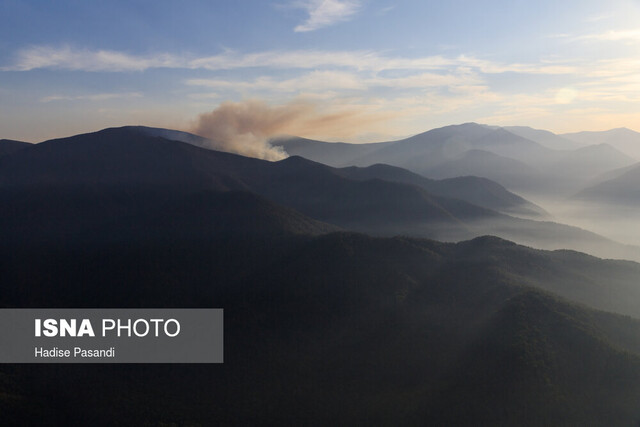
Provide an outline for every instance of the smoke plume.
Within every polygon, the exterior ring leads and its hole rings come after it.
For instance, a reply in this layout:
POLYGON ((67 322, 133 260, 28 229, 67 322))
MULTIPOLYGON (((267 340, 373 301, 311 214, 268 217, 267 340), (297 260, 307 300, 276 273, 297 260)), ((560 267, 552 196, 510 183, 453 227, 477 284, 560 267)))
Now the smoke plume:
POLYGON ((335 137, 347 137, 363 132, 367 125, 379 126, 382 121, 388 118, 379 113, 372 113, 356 108, 341 108, 332 113, 323 113, 317 104, 307 101, 294 101, 284 105, 271 106, 257 99, 241 102, 225 102, 213 111, 201 114, 192 127, 191 132, 210 139, 213 149, 270 160, 279 160, 289 156, 279 147, 274 147, 269 144, 269 139, 276 136, 289 135, 330 138, 335 137))

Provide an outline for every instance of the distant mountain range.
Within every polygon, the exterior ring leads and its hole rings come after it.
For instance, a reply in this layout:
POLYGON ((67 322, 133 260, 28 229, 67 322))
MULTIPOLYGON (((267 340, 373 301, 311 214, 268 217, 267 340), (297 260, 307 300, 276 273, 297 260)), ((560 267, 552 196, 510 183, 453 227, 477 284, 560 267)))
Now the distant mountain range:
POLYGON ((605 131, 597 131, 569 133, 560 136, 564 138, 585 145, 593 145, 606 144, 611 146, 631 157, 640 161, 640 133, 634 131, 626 128, 618 128, 605 131))
POLYGON ((590 144, 582 144, 584 143, 574 141, 561 135, 557 135, 549 131, 537 129, 525 126, 505 126, 504 129, 512 133, 535 142, 547 148, 555 150, 564 150, 569 151, 578 149, 590 144))
POLYGON ((603 181, 583 190, 576 195, 575 198, 591 202, 596 202, 601 204, 605 204, 634 207, 640 206, 640 164, 624 170, 619 174, 615 174, 613 178, 603 181))
POLYGON ((456 176, 471 175, 490 179, 513 191, 544 196, 569 196, 583 188, 597 176, 611 170, 635 164, 635 159, 600 141, 593 147, 587 147, 564 136, 524 127, 495 127, 470 123, 434 129, 399 141, 370 144, 331 144, 296 138, 273 140, 273 144, 282 147, 288 153, 338 167, 351 165, 364 166, 380 163, 401 167, 430 178, 448 178, 456 176))
MULTIPOLYGON (((513 217, 504 212, 545 219, 545 211, 487 178, 467 177, 433 180, 393 165, 333 167, 295 156, 275 163, 207 149, 205 139, 166 129, 125 127, 22 146, 0 158, 0 301, 1 307, 224 307, 225 363, 213 365, 0 365, 0 414, 15 425, 354 425, 636 425, 640 419, 640 264, 631 261, 605 260, 570 250, 542 251, 488 235, 449 244, 420 236, 469 238, 488 232, 550 247, 591 248, 593 253, 634 254, 634 250, 580 229, 554 223, 513 217)), ((476 147, 462 152, 474 156, 510 143, 512 137, 488 128, 476 147)), ((433 152, 462 147, 477 127, 471 126, 433 152)), ((547 156, 546 151, 519 136, 513 141, 534 155, 547 156)))
POLYGON ((640 249, 622 245, 577 228, 559 224, 516 218, 486 207, 544 218, 544 210, 485 179, 467 178, 439 181, 429 180, 402 169, 380 165, 367 168, 334 168, 295 156, 278 162, 272 162, 209 150, 154 135, 173 131, 126 127, 44 142, 26 148, 0 159, 0 199, 4 201, 0 214, 5 225, 5 239, 37 239, 82 232, 82 225, 159 209, 177 197, 186 197, 197 192, 245 191, 253 193, 319 221, 345 229, 385 236, 404 234, 447 240, 461 240, 485 234, 492 234, 541 248, 571 248, 609 257, 640 259, 640 249), (79 219, 69 215, 70 208, 84 212, 79 219))
POLYGON ((549 218, 549 214, 538 206, 507 190, 496 182, 487 179, 474 176, 458 176, 450 179, 432 180, 404 169, 382 164, 378 164, 367 167, 348 167, 336 170, 340 174, 348 178, 358 180, 377 179, 414 185, 419 186, 433 195, 464 200, 476 205, 501 212, 536 219, 549 218))

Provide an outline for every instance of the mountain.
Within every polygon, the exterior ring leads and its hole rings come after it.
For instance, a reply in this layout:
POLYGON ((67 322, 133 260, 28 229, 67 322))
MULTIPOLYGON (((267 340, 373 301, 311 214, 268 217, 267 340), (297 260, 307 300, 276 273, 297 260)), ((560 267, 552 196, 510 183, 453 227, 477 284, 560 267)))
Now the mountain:
POLYGON ((20 141, 4 139, 0 139, 0 157, 2 157, 13 153, 27 147, 32 144, 20 141))
POLYGON ((337 169, 294 156, 277 163, 212 151, 126 127, 37 144, 0 159, 0 306, 5 307, 223 307, 225 332, 225 364, 0 365, 0 418, 6 425, 326 425, 345 424, 402 425, 634 425, 640 421, 640 286, 640 263, 606 260, 571 251, 541 251, 488 235, 452 244, 406 236, 450 228, 471 235, 485 228, 565 245, 607 243, 600 237, 564 225, 515 218, 456 199, 433 195, 426 187, 467 189, 486 184, 485 193, 497 190, 496 204, 510 195, 485 180, 431 181, 389 165, 337 169), (405 236, 377 237, 338 230, 335 224, 347 224, 381 234, 401 231, 405 236))
MULTIPOLYGON (((2 212, 5 224, 12 224, 10 230, 37 230, 40 215, 52 216, 73 228, 65 219, 67 211, 82 206, 87 218, 119 216, 161 205, 163 201, 181 195, 185 196, 200 191, 252 191, 282 205, 288 206, 321 221, 359 230, 374 230, 390 234, 400 232, 410 224, 421 227, 425 233, 437 233, 440 227, 448 228, 451 233, 465 235, 464 218, 494 218, 497 213, 458 200, 438 198, 415 186, 379 180, 356 181, 344 178, 327 166, 294 157, 275 163, 200 148, 187 144, 145 134, 130 128, 120 128, 41 143, 17 153, 9 158, 0 159, 0 197, 4 200, 2 212)), ((56 233, 65 230, 61 223, 52 228, 56 233)))
POLYGON ((640 319, 640 308, 636 306, 636 301, 640 300, 640 288, 634 279, 640 272, 640 264, 626 261, 610 260, 603 260, 581 253, 567 250, 543 251, 521 246, 492 236, 485 236, 457 244, 452 255, 457 260, 463 260, 472 268, 481 268, 496 269, 516 283, 547 291, 572 301, 602 310, 628 315, 640 319))
POLYGON ((0 237, 5 245, 20 247, 35 245, 48 246, 58 244, 81 245, 106 239, 117 241, 133 237, 162 236, 166 239, 191 237, 205 239, 233 232, 237 236, 244 233, 261 234, 276 233, 280 235, 316 235, 339 230, 339 227, 320 222, 307 217, 294 210, 280 206, 251 193, 239 191, 201 191, 188 194, 167 194, 163 197, 143 191, 74 191, 56 189, 48 191, 44 194, 35 193, 27 197, 19 197, 14 193, 11 198, 4 194, 3 201, 11 203, 11 209, 0 209, 3 225, 0 229, 0 237), (136 219, 144 218, 143 222, 136 219))
MULTIPOLYGON (((349 163, 359 166, 365 166, 378 163, 388 164, 405 168, 420 173, 425 171, 446 161, 452 160, 470 150, 479 150, 490 151, 499 155, 516 159, 536 162, 549 158, 555 152, 537 143, 509 132, 502 128, 494 128, 474 123, 459 124, 435 129, 398 141, 374 144, 357 144, 359 148, 349 148, 360 155, 356 158, 351 154, 342 155, 346 149, 345 144, 333 148, 331 157, 343 156, 342 166, 349 163)), ((314 152, 326 151, 321 149, 312 140, 295 147, 300 155, 315 160, 314 152)), ((286 151, 290 145, 282 144, 286 151)))
POLYGON ((204 192, 191 194, 166 204, 159 210, 146 213, 144 221, 137 222, 135 218, 129 217, 115 223, 111 223, 102 230, 91 229, 92 234, 99 232, 113 236, 123 232, 123 239, 129 238, 133 233, 142 232, 150 239, 162 236, 168 239, 203 239, 230 234, 237 238, 247 235, 257 236, 274 235, 294 236, 298 235, 313 236, 339 231, 338 227, 311 219, 294 210, 283 207, 248 192, 234 191, 225 192, 204 192), (113 230, 107 233, 107 229, 113 230))
POLYGON ((640 133, 634 131, 627 128, 617 128, 605 131, 590 131, 562 134, 561 137, 581 143, 585 145, 590 145, 607 144, 612 146, 627 155, 637 160, 640 160, 640 133))
POLYGON ((12 264, 5 264, 3 285, 9 290, 0 297, 4 306, 36 306, 47 300, 47 306, 146 307, 223 307, 225 311, 225 364, 213 365, 44 365, 3 365, 0 399, 3 414, 17 424, 28 425, 43 419, 54 425, 172 424, 195 425, 217 424, 294 423, 325 425, 338 421, 351 424, 372 421, 379 425, 558 425, 631 425, 640 419, 640 320, 592 309, 520 282, 531 274, 546 284, 603 305, 601 294, 612 290, 612 299, 637 312, 637 304, 618 299, 623 287, 632 288, 640 268, 637 264, 605 261, 574 253, 534 251, 490 236, 456 244, 405 238, 376 238, 350 233, 336 233, 314 237, 252 237, 250 233, 235 246, 228 240, 161 239, 145 244, 136 239, 78 250, 57 248, 40 253, 38 248, 11 254, 12 264), (268 250, 246 252, 257 245, 268 250), (609 284, 610 273, 620 281, 609 284), (596 273, 586 285, 582 279, 596 273))
POLYGON ((423 172, 426 175, 441 179, 469 175, 482 177, 500 183, 508 183, 513 188, 518 188, 522 190, 529 191, 539 188, 543 179, 541 172, 526 164, 514 159, 498 155, 488 151, 473 149, 465 152, 458 157, 444 162, 423 172))
POLYGON ((629 157, 609 147, 599 146, 588 148, 567 138, 545 131, 524 127, 499 127, 468 123, 431 130, 402 140, 373 144, 333 144, 307 140, 276 141, 284 150, 309 159, 335 166, 367 166, 380 163, 401 167, 430 178, 444 178, 472 175, 490 179, 510 190, 543 197, 567 197, 585 186, 600 174, 610 170, 626 166, 633 162, 629 157))
POLYGON ((585 189, 576 194, 575 198, 592 202, 596 202, 615 205, 636 207, 640 205, 640 188, 638 184, 640 181, 640 165, 636 165, 616 177, 599 183, 591 187, 585 189))
MULTIPOLYGON (((183 190, 214 189, 218 190, 243 189, 243 184, 227 174, 220 174, 215 167, 216 163, 234 162, 238 156, 203 149, 187 144, 158 137, 150 136, 131 128, 111 128, 98 132, 42 142, 20 151, 11 156, 0 159, 0 189, 44 187, 85 187, 97 186, 110 187, 125 186, 129 189, 135 188, 183 190)), ((261 161, 246 158, 242 164, 250 165, 261 161)))
POLYGON ((251 192, 315 220, 345 229, 385 236, 403 234, 454 241, 486 234, 492 234, 544 249, 572 248, 607 257, 640 259, 640 249, 619 244, 584 230, 559 224, 519 219, 454 198, 437 196, 418 185, 376 178, 365 180, 346 177, 344 171, 298 157, 272 162, 204 149, 180 142, 152 136, 131 128, 117 128, 38 144, 0 160, 0 214, 9 234, 18 239, 22 231, 31 239, 51 239, 63 233, 77 234, 93 221, 104 221, 162 207, 163 203, 201 191, 238 191, 251 192), (73 208, 86 214, 75 220, 67 215, 73 208), (42 217, 55 218, 58 222, 42 221, 42 217))
POLYGON ((127 191, 191 192, 201 190, 249 190, 322 219, 337 222, 351 222, 356 221, 382 223, 413 220, 418 221, 442 221, 453 224, 460 224, 456 217, 489 217, 497 215, 467 203, 434 197, 417 187, 375 179, 365 181, 348 179, 332 168, 296 157, 273 163, 226 153, 200 149, 193 146, 148 135, 131 128, 121 128, 41 143, 0 163, 0 188, 8 194, 19 189, 45 186, 49 188, 79 188, 98 191, 126 186, 127 191))
MULTIPOLYGON (((453 181, 461 186, 457 188, 452 182, 439 184, 432 180, 428 180, 418 175, 398 169, 393 173, 384 173, 382 168, 376 167, 366 173, 367 179, 380 179, 417 185, 437 196, 455 198, 471 202, 473 204, 502 212, 534 217, 549 216, 543 209, 495 184, 489 184, 488 180, 476 179, 469 177, 464 180, 453 181)), ((370 144, 357 144, 327 143, 299 138, 278 139, 293 157, 298 149, 306 149, 315 152, 315 161, 328 164, 334 149, 342 155, 351 151, 355 155, 359 156, 370 150, 381 148, 386 143, 370 144)), ((136 126, 129 126, 124 128, 150 136, 162 137, 166 139, 184 142, 204 148, 210 148, 215 145, 206 139, 189 133, 174 130, 136 126)), ((348 178, 356 178, 351 174, 348 178)), ((386 171, 391 171, 390 166, 386 171)))
POLYGON ((497 128, 491 132, 471 141, 473 148, 493 152, 499 155, 515 159, 526 163, 530 165, 543 165, 553 160, 558 155, 558 151, 547 148, 538 143, 510 132, 503 128, 497 128))
POLYGON ((634 163, 634 164, 620 168, 616 169, 610 170, 596 177, 589 183, 588 187, 598 184, 602 182, 617 178, 627 172, 633 169, 639 165, 638 163, 634 163))
POLYGON ((507 131, 519 136, 535 142, 545 147, 556 150, 575 150, 584 147, 584 144, 568 139, 545 130, 536 129, 526 126, 506 126, 502 129, 508 130, 507 131))
MULTIPOLYGON (((502 212, 528 216, 548 215, 541 208, 509 191, 495 182, 491 183, 486 179, 471 176, 467 176, 463 179, 448 182, 433 180, 401 168, 380 163, 360 168, 343 168, 340 174, 353 179, 370 179, 377 178, 389 181, 406 183, 420 186, 434 195, 457 198, 484 207, 502 212)), ((330 143, 295 138, 286 140, 276 140, 272 142, 282 147, 291 155, 299 155, 317 162, 339 167, 344 164, 361 163, 352 159, 396 143, 358 144, 330 143)), ((512 170, 522 171, 522 168, 531 169, 527 166, 506 158, 505 162, 513 162, 512 170)), ((470 169, 461 168, 462 175, 469 174, 470 169)), ((459 173, 451 174, 443 173, 448 177, 459 177, 459 173)), ((439 177, 437 169, 434 173, 428 172, 433 176, 439 177)), ((480 170, 485 173, 486 168, 480 170)), ((497 168, 500 170, 508 168, 497 168)))
POLYGON ((466 123, 431 130, 385 146, 374 152, 358 159, 358 164, 363 165, 377 163, 385 163, 405 168, 423 174, 430 169, 443 163, 459 157, 469 150, 481 150, 508 157, 513 155, 516 160, 522 157, 531 160, 536 160, 547 157, 551 151, 534 142, 510 133, 501 128, 494 129, 474 123, 466 123))
POLYGON ((482 207, 506 213, 539 219, 544 218, 549 218, 549 214, 540 207, 507 190, 495 182, 488 179, 471 176, 458 177, 449 179, 437 180, 429 179, 401 168, 380 164, 367 167, 349 167, 337 169, 336 172, 348 178, 357 180, 380 179, 393 182, 399 182, 418 186, 437 196, 460 199, 482 207))
POLYGON ((205 148, 210 148, 214 143, 208 139, 191 133, 169 129, 148 127, 144 126, 126 126, 121 129, 127 129, 144 134, 145 135, 155 137, 161 137, 170 140, 178 141, 205 148))
POLYGON ((460 176, 460 177, 438 180, 430 187, 433 194, 462 199, 478 205, 512 215, 535 219, 548 219, 552 217, 547 212, 539 206, 507 190, 496 182, 485 178, 481 178, 474 176, 460 176))
POLYGON ((562 175, 566 176, 565 185, 569 182, 573 182, 572 187, 576 187, 588 182, 593 179, 621 168, 627 167, 635 163, 634 159, 622 153, 618 150, 607 144, 599 144, 597 145, 590 145, 567 153, 555 161, 547 170, 553 176, 557 176, 562 175))
POLYGON ((317 162, 336 167, 343 167, 357 164, 358 159, 380 149, 394 144, 395 142, 354 144, 337 142, 333 143, 320 141, 297 137, 288 137, 284 138, 276 138, 270 141, 271 145, 282 147, 290 156, 301 156, 317 162))
POLYGON ((282 146, 290 154, 294 154, 288 150, 293 150, 297 155, 335 166, 367 166, 380 163, 401 167, 420 173, 413 165, 423 169, 436 165, 443 161, 458 155, 469 148, 469 140, 494 132, 491 128, 471 123, 434 129, 427 132, 397 141, 371 144, 340 144, 327 149, 327 144, 309 140, 274 141, 273 144, 282 146), (322 160, 316 157, 319 153, 323 156, 322 160))

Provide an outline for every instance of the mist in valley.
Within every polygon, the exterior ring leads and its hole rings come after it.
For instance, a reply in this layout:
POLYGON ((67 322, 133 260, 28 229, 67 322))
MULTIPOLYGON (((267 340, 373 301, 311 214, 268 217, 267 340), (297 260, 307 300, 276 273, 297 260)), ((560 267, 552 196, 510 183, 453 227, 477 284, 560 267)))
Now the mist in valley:
POLYGON ((636 206, 618 205, 611 203, 602 203, 571 199, 563 199, 565 200, 537 198, 533 195, 531 199, 536 200, 553 216, 554 220, 562 223, 574 225, 581 228, 589 230, 621 243, 629 245, 640 246, 640 210, 636 206))

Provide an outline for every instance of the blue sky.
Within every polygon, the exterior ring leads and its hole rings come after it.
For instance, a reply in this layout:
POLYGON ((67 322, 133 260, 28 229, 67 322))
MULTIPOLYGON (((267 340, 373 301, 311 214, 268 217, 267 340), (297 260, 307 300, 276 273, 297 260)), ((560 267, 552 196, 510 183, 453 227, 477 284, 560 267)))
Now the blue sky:
POLYGON ((199 115, 231 104, 259 103, 266 112, 306 105, 304 119, 277 129, 319 139, 358 141, 381 140, 409 135, 443 125, 472 121, 497 125, 527 125, 559 132, 606 129, 624 126, 640 130, 640 1, 433 1, 320 0, 240 1, 85 1, 0 1, 0 138, 36 141, 130 123, 192 130, 199 115))

